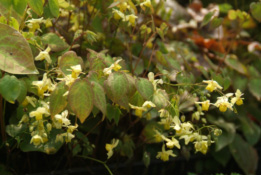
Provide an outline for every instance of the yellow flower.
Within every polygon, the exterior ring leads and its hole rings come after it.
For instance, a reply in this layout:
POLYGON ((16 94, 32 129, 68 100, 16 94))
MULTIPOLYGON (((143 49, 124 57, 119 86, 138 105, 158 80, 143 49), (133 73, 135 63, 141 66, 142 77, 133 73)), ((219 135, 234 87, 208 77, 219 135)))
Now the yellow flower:
POLYGON ((43 138, 39 135, 34 135, 31 139, 30 143, 32 143, 36 146, 41 145, 39 144, 44 143, 43 138))
POLYGON ((28 27, 30 32, 35 32, 37 30, 42 31, 40 29, 40 25, 41 23, 45 23, 45 20, 42 18, 44 17, 37 19, 33 19, 26 21, 28 27))
POLYGON ((31 117, 35 117, 36 120, 42 120, 42 118, 44 114, 46 115, 50 115, 48 111, 47 112, 46 108, 42 107, 38 107, 35 111, 30 112, 29 115, 31 117))
POLYGON ((56 129, 61 129, 63 125, 65 127, 66 127, 71 124, 70 120, 66 117, 68 116, 68 111, 66 110, 64 111, 60 114, 56 114, 53 119, 53 124, 56 129))
POLYGON ((154 130, 156 134, 154 134, 154 138, 155 142, 162 142, 164 134, 163 136, 158 130, 154 129, 154 130))
POLYGON ((119 140, 117 139, 112 139, 111 144, 106 144, 105 147, 105 149, 109 152, 107 153, 108 159, 113 155, 113 150, 116 146, 117 148, 117 146, 119 142, 119 140))
POLYGON ((152 8, 151 1, 149 0, 145 0, 144 2, 140 3, 140 7, 143 8, 141 9, 145 11, 145 7, 149 8, 150 10, 152 8))
POLYGON ((118 7, 119 7, 121 12, 125 12, 127 8, 128 9, 131 7, 125 2, 123 2, 119 4, 118 7))
POLYGON ((173 139, 169 139, 165 137, 166 138, 162 138, 168 143, 166 143, 167 147, 171 149, 175 146, 179 149, 180 149, 180 145, 178 140, 173 137, 171 138, 173 139))
POLYGON ((217 89, 223 89, 216 81, 212 80, 203 80, 203 83, 207 83, 208 84, 206 88, 208 91, 212 92, 217 89))
POLYGON ((127 15, 124 21, 127 21, 128 22, 128 26, 129 25, 135 26, 135 22, 136 18, 139 18, 135 15, 131 14, 132 15, 127 15))
POLYGON ((48 90, 51 91, 53 90, 55 85, 54 86, 49 78, 47 78, 47 74, 45 73, 44 73, 42 81, 34 81, 33 80, 32 85, 37 86, 38 93, 39 97, 43 97, 44 96, 44 92, 48 90))
POLYGON ((214 104, 217 108, 218 107, 221 112, 226 112, 228 107, 230 110, 233 110, 233 104, 228 102, 228 97, 232 96, 234 94, 230 93, 228 94, 227 94, 221 97, 218 97, 218 99, 216 103, 214 104))
POLYGON ((67 132, 71 133, 78 128, 78 127, 77 123, 75 126, 73 125, 68 126, 67 129, 68 127, 67 132))
POLYGON ((210 101, 208 100, 201 102, 195 102, 198 104, 202 104, 202 110, 204 111, 208 111, 210 105, 210 101))
POLYGON ((73 66, 72 65, 70 70, 72 71, 71 77, 73 78, 77 78, 81 72, 82 70, 81 66, 79 63, 78 65, 73 66))
POLYGON ((165 147, 165 145, 162 146, 162 150, 160 153, 159 151, 156 157, 156 158, 160 159, 159 158, 164 161, 168 161, 169 160, 169 156, 176 157, 176 156, 173 152, 172 150, 167 150, 166 152, 165 147))
POLYGON ((119 64, 120 61, 122 61, 122 59, 119 59, 114 62, 116 63, 114 63, 109 67, 104 69, 103 72, 105 75, 108 75, 112 73, 112 70, 117 71, 121 69, 121 66, 119 64))
POLYGON ((238 105, 242 105, 243 103, 243 99, 245 99, 240 97, 243 95, 239 89, 238 88, 235 94, 235 95, 236 96, 231 99, 231 103, 234 104, 236 103, 238 105))
POLYGON ((196 152, 200 152, 204 154, 206 154, 208 149, 208 141, 204 140, 200 140, 202 141, 198 141, 194 142, 194 145, 196 152))
POLYGON ((153 84, 155 92, 157 89, 157 85, 159 84, 163 84, 163 80, 161 79, 156 79, 155 81, 154 77, 154 73, 152 72, 151 71, 148 75, 148 77, 149 81, 153 84))
POLYGON ((71 142, 71 140, 75 137, 72 133, 68 132, 62 134, 61 135, 64 139, 66 143, 71 142))
POLYGON ((114 15, 114 19, 117 20, 124 19, 125 17, 125 15, 120 11, 115 9, 114 8, 112 12, 114 15))
POLYGON ((50 65, 52 62, 51 58, 50 57, 49 53, 51 50, 52 49, 48 46, 45 50, 40 52, 35 58, 36 61, 41 61, 45 59, 50 65))

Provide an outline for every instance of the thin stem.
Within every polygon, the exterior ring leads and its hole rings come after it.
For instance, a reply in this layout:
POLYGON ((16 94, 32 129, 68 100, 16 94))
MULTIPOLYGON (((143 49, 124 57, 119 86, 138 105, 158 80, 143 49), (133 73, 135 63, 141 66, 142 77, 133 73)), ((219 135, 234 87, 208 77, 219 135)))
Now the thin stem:
MULTIPOLYGON (((4 144, 6 141, 6 136, 5 127, 4 112, 5 114, 3 107, 3 98, 1 94, 0 95, 0 119, 1 131, 1 135, 3 140, 2 140, 4 144)), ((2 71, 2 77, 4 77, 4 71, 2 71)), ((4 106, 5 108, 5 103, 4 106)))
POLYGON ((106 168, 110 175, 113 175, 112 171, 110 170, 106 163, 106 162, 100 160, 87 156, 76 156, 79 157, 91 160, 97 162, 101 164, 104 164, 102 165, 106 168))

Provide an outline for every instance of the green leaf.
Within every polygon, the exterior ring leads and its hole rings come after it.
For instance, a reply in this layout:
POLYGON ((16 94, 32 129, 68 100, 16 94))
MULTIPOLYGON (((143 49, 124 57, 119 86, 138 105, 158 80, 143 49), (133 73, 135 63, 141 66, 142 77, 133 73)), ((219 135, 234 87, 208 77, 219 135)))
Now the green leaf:
POLYGON ((68 71, 69 68, 70 70, 72 65, 73 66, 80 64, 83 70, 83 62, 82 58, 77 56, 77 54, 73 51, 69 51, 65 53, 61 56, 61 59, 59 63, 59 66, 62 72, 67 75, 72 73, 70 72, 72 71, 68 71))
POLYGON ((48 44, 48 45, 51 49, 52 51, 57 52, 65 50, 69 48, 69 45, 57 35, 54 33, 48 33, 42 36, 42 40, 43 44, 48 44))
POLYGON ((128 97, 132 97, 136 91, 135 80, 130 74, 125 74, 127 78, 128 82, 128 86, 127 95, 128 97))
POLYGON ((1 79, 0 80, 0 93, 6 101, 11 102, 9 103, 14 103, 15 100, 19 97, 21 89, 20 82, 15 76, 6 75, 1 79))
POLYGON ((27 93, 27 87, 26 82, 22 79, 19 80, 20 84, 20 93, 17 99, 18 102, 21 103, 23 102, 26 97, 27 93))
POLYGON ((68 101, 69 105, 71 109, 76 115, 80 120, 82 124, 83 123, 87 117, 88 117, 92 110, 93 106, 93 100, 94 96, 93 89, 91 85, 87 79, 78 79, 72 84, 69 90, 68 101))
POLYGON ((24 131, 25 133, 26 128, 27 128, 25 124, 20 125, 16 125, 12 124, 11 125, 7 125, 6 128, 6 132, 7 132, 9 136, 14 137, 15 137, 23 133, 24 131))
POLYGON ((211 152, 213 157, 214 157, 214 159, 218 162, 224 167, 226 167, 227 164, 231 158, 231 154, 229 148, 227 147, 224 148, 219 151, 215 152, 211 152))
POLYGON ((250 145, 252 145, 256 144, 259 140, 261 132, 260 128, 252 121, 248 118, 243 116, 239 117, 238 118, 241 123, 241 128, 246 139, 250 145))
POLYGON ((22 35, 16 30, 7 25, 3 24, 0 24, 0 31, 1 35, 0 40, 0 69, 6 72, 8 72, 14 74, 38 74, 38 72, 34 64, 34 60, 31 49, 28 43, 22 35))
POLYGON ((250 4, 250 7, 251 13, 256 20, 260 22, 261 22, 261 12, 260 14, 261 10, 261 2, 254 2, 250 4))
POLYGON ((224 3, 222 4, 218 4, 220 12, 221 13, 226 13, 231 9, 233 8, 232 5, 231 5, 228 3, 224 3))
POLYGON ((58 83, 54 91, 51 93, 50 98, 50 112, 52 117, 53 117, 57 114, 58 114, 64 110, 67 105, 67 96, 64 96, 64 95, 68 90, 69 89, 68 86, 66 86, 65 82, 62 82, 58 83))
POLYGON ((54 17, 58 17, 59 15, 59 5, 58 0, 48 0, 48 3, 50 11, 54 17))
POLYGON ((107 117, 110 122, 112 120, 112 118, 115 122, 117 126, 120 118, 121 110, 116 106, 109 104, 107 104, 107 117))
POLYGON ((225 60, 225 62, 228 66, 242 74, 246 75, 248 74, 247 69, 244 64, 241 63, 237 58, 238 57, 236 57, 232 55, 232 56, 227 57, 225 60))
POLYGON ((127 96, 129 84, 128 80, 125 74, 120 72, 113 72, 115 73, 111 73, 108 78, 104 83, 107 94, 111 100, 127 109, 129 109, 128 100, 127 96))
POLYGON ((205 15, 201 24, 201 28, 202 27, 206 25, 210 22, 212 17, 214 13, 215 12, 210 12, 205 15))
POLYGON ((150 164, 150 154, 149 153, 145 151, 143 154, 143 162, 146 167, 147 169, 150 164))
POLYGON ((168 102, 169 99, 167 94, 165 90, 159 89, 153 94, 152 102, 156 105, 156 107, 159 109, 166 108, 164 107, 168 106, 169 103, 168 102))
POLYGON ((32 10, 38 15, 40 16, 41 14, 42 16, 43 10, 44 3, 43 2, 45 1, 39 0, 28 0, 29 5, 32 10))
POLYGON ((255 149, 246 142, 244 141, 240 135, 236 134, 234 141, 229 145, 230 151, 232 154, 235 160, 239 166, 244 172, 245 174, 254 175, 256 171, 257 167, 258 159, 258 155, 255 149))
POLYGON ((248 84, 249 91, 251 92, 253 96, 254 96, 259 100, 261 100, 261 78, 253 78, 252 80, 251 78, 248 84))
POLYGON ((226 121, 222 118, 221 117, 217 118, 214 117, 210 115, 208 115, 207 118, 210 123, 215 125, 222 129, 222 134, 216 138, 216 151, 220 151, 222 149, 226 146, 233 142, 235 135, 236 129, 234 124, 226 121))
POLYGON ((23 18, 23 15, 25 11, 27 3, 27 0, 1 0, 0 3, 0 14, 1 14, 6 17, 10 17, 11 16, 15 18, 20 24, 23 18))
POLYGON ((216 17, 210 22, 210 26, 212 30, 218 27, 222 24, 223 20, 223 18, 218 18, 216 17))
POLYGON ((106 104, 106 100, 105 93, 103 88, 100 84, 93 81, 91 83, 93 88, 94 96, 94 104, 101 112, 102 110, 102 112, 105 116, 107 111, 106 107, 107 109, 106 104))
POLYGON ((48 142, 44 144, 36 146, 30 143, 31 137, 30 135, 27 135, 23 137, 23 140, 20 145, 20 149, 24 152, 30 152, 34 151, 41 152, 48 154, 54 154, 60 149, 63 144, 62 142, 56 142, 56 137, 57 135, 62 133, 63 132, 62 130, 52 129, 52 130, 48 136, 48 142))
POLYGON ((151 82, 147 79, 143 78, 140 78, 136 80, 136 87, 138 91, 142 96, 145 100, 151 100, 153 96, 154 92, 154 88, 151 82))

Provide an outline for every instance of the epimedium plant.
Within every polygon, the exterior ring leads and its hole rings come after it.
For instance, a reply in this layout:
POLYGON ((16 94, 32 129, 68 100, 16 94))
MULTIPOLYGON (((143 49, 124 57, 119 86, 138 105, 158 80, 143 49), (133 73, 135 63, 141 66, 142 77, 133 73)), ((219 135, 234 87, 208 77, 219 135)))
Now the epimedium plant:
MULTIPOLYGON (((118 0, 105 2, 98 0, 84 1, 74 0, 70 1, 60 0, 5 0, 0 2, 0 30, 1 34, 0 65, 2 76, 0 81, 1 107, 1 123, 2 145, 10 149, 18 148, 25 152, 36 151, 54 155, 64 144, 68 144, 73 154, 103 163, 108 170, 112 174, 106 163, 90 156, 94 149, 101 149, 88 135, 99 135, 97 128, 104 126, 109 134, 102 141, 103 152, 107 151, 107 159, 111 159, 115 152, 119 155, 131 158, 136 147, 144 147, 143 160, 148 167, 150 159, 150 154, 159 159, 166 161, 178 155, 178 151, 207 153, 214 141, 219 155, 226 154, 228 146, 234 158, 246 174, 255 172, 257 156, 250 144, 254 145, 259 140, 260 130, 255 123, 245 117, 246 113, 241 110, 244 99, 242 91, 248 86, 250 92, 255 98, 260 99, 260 74, 255 66, 246 67, 237 56, 235 45, 237 36, 255 24, 250 15, 239 10, 222 11, 222 6, 205 14, 199 20, 195 14, 188 25, 174 25, 170 23, 171 11, 165 11, 165 1, 135 0, 118 0), (226 31, 230 29, 236 32, 233 43, 222 45, 220 39, 206 39, 199 34, 188 35, 184 30, 192 27, 194 31, 215 30, 221 27, 226 31), (236 131, 237 121, 230 118, 238 113, 241 123, 246 141, 236 131), (240 145, 253 157, 252 162, 242 162, 244 152, 240 154, 234 153, 241 151, 240 145), (146 145, 161 145, 161 149, 155 146, 155 151, 149 154, 146 145), (6 102, 13 104, 14 113, 5 110, 6 102), (188 37, 188 41, 178 38, 179 34, 188 37), (224 18, 218 16, 217 9, 223 14, 224 18), (251 128, 258 134, 254 139, 251 128), (245 78, 241 79, 242 74, 245 78)), ((261 3, 257 2, 250 6, 253 17, 259 21, 258 10, 261 3)), ((226 162, 229 158, 221 158, 213 153, 218 162, 226 162)), ((260 45, 252 46, 249 52, 260 49, 260 45)), ((252 61, 260 67, 260 59, 252 61)))

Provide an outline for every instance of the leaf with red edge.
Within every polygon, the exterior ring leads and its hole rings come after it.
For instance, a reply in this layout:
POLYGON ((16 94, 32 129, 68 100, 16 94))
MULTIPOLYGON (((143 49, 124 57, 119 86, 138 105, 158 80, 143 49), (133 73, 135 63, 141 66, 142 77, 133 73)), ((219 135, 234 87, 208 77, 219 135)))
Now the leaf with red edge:
POLYGON ((13 28, 7 25, 3 24, 0 23, 0 34, 1 32, 0 41, 0 69, 6 72, 14 74, 38 74, 38 70, 36 68, 34 64, 34 60, 31 49, 28 43, 25 39, 21 34, 21 33, 16 30, 13 28))

